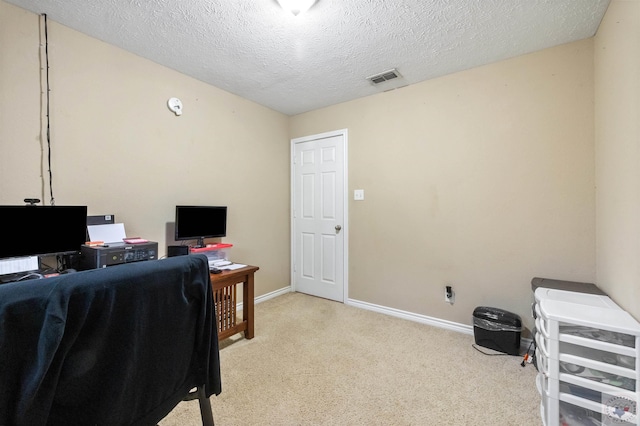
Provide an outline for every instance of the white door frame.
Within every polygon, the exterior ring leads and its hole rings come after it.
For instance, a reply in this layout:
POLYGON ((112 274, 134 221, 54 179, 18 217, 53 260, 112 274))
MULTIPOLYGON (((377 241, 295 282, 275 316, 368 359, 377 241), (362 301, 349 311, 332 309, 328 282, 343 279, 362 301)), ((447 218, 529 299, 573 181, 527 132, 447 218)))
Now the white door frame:
POLYGON ((296 287, 295 274, 294 270, 295 266, 296 245, 294 212, 295 200, 295 145, 299 143, 328 138, 336 136, 343 136, 343 153, 344 157, 343 166, 343 193, 344 217, 342 221, 342 228, 344 245, 343 250, 343 303, 347 304, 348 296, 348 273, 349 265, 348 261, 349 245, 348 203, 349 199, 348 188, 348 129, 341 129, 319 134, 291 139, 291 145, 290 162, 291 166, 290 183, 290 189, 291 193, 290 204, 291 242, 291 262, 290 267, 291 279, 291 291, 296 291, 296 287))

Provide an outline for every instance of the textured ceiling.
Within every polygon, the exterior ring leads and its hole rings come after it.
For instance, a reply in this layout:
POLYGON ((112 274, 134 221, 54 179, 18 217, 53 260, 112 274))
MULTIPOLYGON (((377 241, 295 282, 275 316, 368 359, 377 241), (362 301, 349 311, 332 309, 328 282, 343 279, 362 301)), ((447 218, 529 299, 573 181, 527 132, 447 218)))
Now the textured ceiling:
POLYGON ((5 0, 10 3, 39 14, 46 13, 49 19, 225 90, 289 115, 297 114, 527 53, 594 36, 610 0, 319 0, 306 14, 295 17, 283 11, 275 0, 5 0), (396 67, 402 78, 374 86, 365 78, 396 67))

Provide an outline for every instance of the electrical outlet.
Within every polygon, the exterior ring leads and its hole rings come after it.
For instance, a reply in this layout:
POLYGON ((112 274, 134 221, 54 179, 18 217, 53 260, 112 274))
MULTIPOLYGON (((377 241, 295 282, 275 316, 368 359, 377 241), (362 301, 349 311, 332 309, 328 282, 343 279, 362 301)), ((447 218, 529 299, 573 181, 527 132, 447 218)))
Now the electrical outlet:
POLYGON ((354 190, 354 200, 359 201, 365 200, 364 199, 364 190, 362 189, 358 189, 354 190))
POLYGON ((445 286, 445 302, 452 304, 454 303, 455 294, 452 289, 452 286, 445 286))

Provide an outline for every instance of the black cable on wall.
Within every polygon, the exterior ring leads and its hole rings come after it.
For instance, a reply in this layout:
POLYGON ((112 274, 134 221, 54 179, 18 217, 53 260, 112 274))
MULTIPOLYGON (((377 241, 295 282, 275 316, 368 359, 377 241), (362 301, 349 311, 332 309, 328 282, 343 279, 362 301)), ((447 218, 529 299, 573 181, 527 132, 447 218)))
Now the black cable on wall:
POLYGON ((44 20, 45 52, 45 62, 46 84, 46 116, 47 120, 46 129, 46 135, 48 152, 47 156, 48 160, 49 187, 50 191, 50 204, 55 206, 55 199, 53 193, 52 168, 51 165, 51 147, 50 124, 50 93, 49 70, 48 40, 48 30, 47 15, 42 13, 44 20))

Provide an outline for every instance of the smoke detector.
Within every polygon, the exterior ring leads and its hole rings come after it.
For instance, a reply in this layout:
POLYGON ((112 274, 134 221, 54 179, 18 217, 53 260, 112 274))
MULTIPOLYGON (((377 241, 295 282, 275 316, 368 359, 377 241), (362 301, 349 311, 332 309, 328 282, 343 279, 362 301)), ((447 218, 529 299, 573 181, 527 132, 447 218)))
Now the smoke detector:
POLYGON ((167 101, 167 105, 170 110, 175 113, 176 117, 182 114, 182 103, 179 98, 173 97, 167 101))

